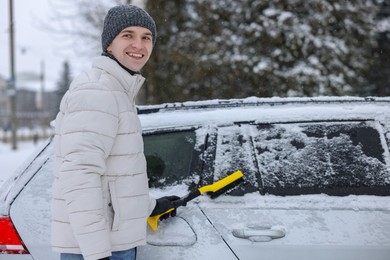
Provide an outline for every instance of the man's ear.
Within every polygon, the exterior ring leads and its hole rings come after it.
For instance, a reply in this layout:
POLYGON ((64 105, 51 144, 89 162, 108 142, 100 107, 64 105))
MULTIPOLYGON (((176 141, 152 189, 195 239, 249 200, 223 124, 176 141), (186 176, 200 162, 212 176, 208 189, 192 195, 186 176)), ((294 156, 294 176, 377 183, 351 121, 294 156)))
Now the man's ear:
POLYGON ((112 49, 111 44, 109 45, 108 46, 106 50, 107 53, 111 53, 112 51, 112 49))

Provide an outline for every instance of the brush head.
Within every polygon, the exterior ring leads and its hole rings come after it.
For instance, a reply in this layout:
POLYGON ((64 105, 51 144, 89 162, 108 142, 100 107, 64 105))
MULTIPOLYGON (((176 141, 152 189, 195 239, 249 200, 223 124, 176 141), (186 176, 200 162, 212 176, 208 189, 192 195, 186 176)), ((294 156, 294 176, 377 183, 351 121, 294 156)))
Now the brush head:
POLYGON ((237 180, 242 178, 243 177, 243 173, 239 170, 235 172, 212 184, 204 186, 200 188, 199 189, 200 193, 202 194, 206 192, 216 192, 225 187, 229 185, 237 180))
POLYGON ((240 178, 234 181, 227 185, 215 192, 210 192, 206 193, 211 197, 209 198, 214 199, 223 194, 230 191, 231 190, 235 188, 240 185, 244 181, 243 177, 240 178))

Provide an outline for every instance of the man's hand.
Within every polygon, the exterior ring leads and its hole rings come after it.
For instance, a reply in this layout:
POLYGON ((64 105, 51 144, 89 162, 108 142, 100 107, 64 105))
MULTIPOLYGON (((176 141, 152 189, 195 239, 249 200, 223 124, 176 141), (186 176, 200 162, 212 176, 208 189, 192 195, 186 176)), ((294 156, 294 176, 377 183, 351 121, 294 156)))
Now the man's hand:
POLYGON ((174 208, 174 210, 169 213, 165 214, 160 217, 161 220, 168 218, 169 216, 173 217, 176 216, 176 206, 174 202, 180 199, 180 197, 176 196, 164 196, 166 197, 162 197, 156 200, 156 205, 153 211, 150 216, 160 215, 161 214, 172 208, 174 208))

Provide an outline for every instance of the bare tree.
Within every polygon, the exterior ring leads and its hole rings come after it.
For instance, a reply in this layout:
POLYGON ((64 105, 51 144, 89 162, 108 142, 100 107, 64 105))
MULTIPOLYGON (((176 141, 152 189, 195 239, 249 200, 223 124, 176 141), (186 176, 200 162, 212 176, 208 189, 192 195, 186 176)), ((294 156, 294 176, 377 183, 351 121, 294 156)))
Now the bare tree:
POLYGON ((53 33, 53 35, 59 38, 63 47, 69 49, 69 45, 77 55, 84 56, 98 55, 101 51, 100 37, 104 18, 109 8, 115 5, 122 4, 128 4, 132 2, 131 0, 97 0, 93 1, 83 0, 71 0, 67 1, 57 0, 49 0, 50 19, 50 23, 44 22, 38 18, 38 26, 53 33))

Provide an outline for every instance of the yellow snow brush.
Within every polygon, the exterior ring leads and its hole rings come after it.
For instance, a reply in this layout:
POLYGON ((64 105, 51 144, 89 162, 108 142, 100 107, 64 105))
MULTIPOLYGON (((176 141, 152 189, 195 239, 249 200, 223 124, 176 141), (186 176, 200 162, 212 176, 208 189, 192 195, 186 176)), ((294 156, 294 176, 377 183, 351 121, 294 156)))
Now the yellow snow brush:
POLYGON ((180 206, 186 205, 186 203, 195 198, 205 193, 213 193, 214 197, 216 197, 215 194, 216 193, 220 194, 235 186, 242 181, 243 177, 243 173, 239 170, 235 172, 212 184, 204 186, 198 189, 191 192, 190 193, 174 202, 175 207, 168 210, 158 215, 148 217, 147 221, 150 227, 155 231, 158 226, 158 221, 160 218, 162 216, 169 213, 180 206))

